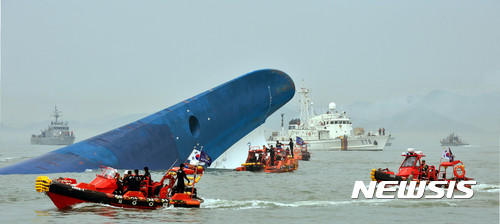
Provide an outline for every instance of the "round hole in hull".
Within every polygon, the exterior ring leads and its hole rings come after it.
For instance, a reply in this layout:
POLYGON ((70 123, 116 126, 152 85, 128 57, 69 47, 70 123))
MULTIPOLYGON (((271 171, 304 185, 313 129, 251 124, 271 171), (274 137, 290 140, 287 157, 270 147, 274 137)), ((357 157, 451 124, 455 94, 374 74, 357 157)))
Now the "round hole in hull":
POLYGON ((194 116, 190 116, 189 119, 189 126, 191 133, 195 138, 199 136, 200 132, 200 125, 198 119, 194 116))

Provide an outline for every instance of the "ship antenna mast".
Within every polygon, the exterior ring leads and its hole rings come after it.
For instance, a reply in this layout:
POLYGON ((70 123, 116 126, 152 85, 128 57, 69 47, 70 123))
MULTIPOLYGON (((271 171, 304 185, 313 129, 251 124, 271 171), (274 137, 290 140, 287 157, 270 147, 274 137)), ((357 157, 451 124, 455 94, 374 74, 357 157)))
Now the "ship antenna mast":
POLYGON ((302 86, 298 93, 301 94, 301 99, 299 100, 300 108, 300 122, 299 129, 305 129, 309 128, 310 110, 309 106, 311 101, 308 95, 311 91, 311 90, 306 88, 303 79, 302 86))
POLYGON ((280 134, 282 138, 282 141, 285 136, 289 137, 285 134, 284 125, 284 115, 286 114, 282 113, 281 116, 281 132, 280 134))
POLYGON ((55 118, 55 122, 57 125, 58 121, 58 117, 62 116, 63 115, 59 113, 61 112, 57 110, 57 106, 55 106, 54 114, 53 115, 55 118))

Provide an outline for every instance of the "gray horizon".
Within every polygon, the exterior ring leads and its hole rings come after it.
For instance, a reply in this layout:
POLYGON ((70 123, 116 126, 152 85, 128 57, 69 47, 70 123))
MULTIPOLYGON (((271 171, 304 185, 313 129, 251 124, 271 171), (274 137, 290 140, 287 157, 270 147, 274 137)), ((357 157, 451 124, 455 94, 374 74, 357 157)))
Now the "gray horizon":
MULTIPOLYGON (((434 1, 406 2, 381 1, 373 2, 325 1, 302 2, 298 1, 262 1, 242 2, 220 1, 208 2, 138 1, 25 1, 3 0, 1 7, 1 36, 0 121, 1 125, 21 127, 32 123, 50 120, 53 107, 57 105, 62 112, 64 120, 84 121, 134 114, 151 114, 251 71, 267 68, 279 69, 290 75, 299 89, 303 82, 310 88, 316 105, 327 105, 332 101, 347 107, 360 102, 382 103, 400 100, 410 96, 423 96, 435 90, 443 90, 466 97, 472 97, 500 92, 500 72, 500 13, 500 2, 434 1)), ((290 104, 292 108, 296 103, 294 98, 290 104)))

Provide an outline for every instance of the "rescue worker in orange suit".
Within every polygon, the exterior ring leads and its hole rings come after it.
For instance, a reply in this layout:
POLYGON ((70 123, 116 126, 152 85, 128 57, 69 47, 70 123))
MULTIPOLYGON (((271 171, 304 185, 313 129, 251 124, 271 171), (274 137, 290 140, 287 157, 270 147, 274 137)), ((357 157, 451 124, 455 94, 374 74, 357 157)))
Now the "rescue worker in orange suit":
POLYGON ((267 156, 267 152, 270 151, 265 147, 267 146, 263 145, 263 153, 259 156, 260 162, 265 164, 265 161, 264 161, 267 156))
POLYGON ((184 163, 181 163, 178 171, 177 172, 177 193, 184 193, 185 188, 184 179, 188 181, 189 184, 190 182, 190 181, 187 177, 183 169, 184 169, 184 163))

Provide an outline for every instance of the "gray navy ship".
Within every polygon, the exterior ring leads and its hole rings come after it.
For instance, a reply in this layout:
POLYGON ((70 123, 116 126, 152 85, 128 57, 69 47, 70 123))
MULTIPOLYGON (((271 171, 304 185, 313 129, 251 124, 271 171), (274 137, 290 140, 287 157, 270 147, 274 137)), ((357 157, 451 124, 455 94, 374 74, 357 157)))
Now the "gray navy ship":
POLYGON ((444 146, 457 146, 470 145, 467 143, 463 142, 463 141, 459 136, 454 133, 452 133, 447 137, 445 138, 440 140, 441 145, 444 146))
POLYGON ((53 115, 55 117, 55 121, 51 121, 50 125, 46 129, 41 131, 41 134, 38 135, 34 134, 31 137, 31 144, 42 145, 70 145, 74 143, 75 137, 72 131, 69 130, 68 123, 60 121, 57 119, 63 115, 57 109, 57 107, 55 107, 53 115))

